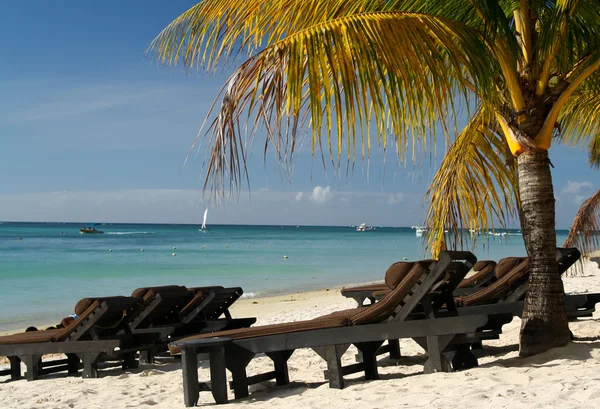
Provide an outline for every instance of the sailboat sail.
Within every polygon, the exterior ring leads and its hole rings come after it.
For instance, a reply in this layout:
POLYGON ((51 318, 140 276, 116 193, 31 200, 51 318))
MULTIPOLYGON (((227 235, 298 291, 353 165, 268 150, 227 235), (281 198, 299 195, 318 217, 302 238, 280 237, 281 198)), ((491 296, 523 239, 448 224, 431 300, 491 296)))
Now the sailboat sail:
POLYGON ((201 226, 202 230, 206 230, 206 225, 208 209, 205 209, 203 221, 202 228, 201 226))

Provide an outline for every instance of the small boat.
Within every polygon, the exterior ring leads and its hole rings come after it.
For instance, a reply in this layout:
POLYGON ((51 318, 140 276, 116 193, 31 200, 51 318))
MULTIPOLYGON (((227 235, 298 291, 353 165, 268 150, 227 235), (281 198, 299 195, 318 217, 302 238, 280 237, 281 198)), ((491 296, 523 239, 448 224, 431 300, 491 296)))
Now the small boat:
POLYGON ((372 226, 369 226, 365 223, 363 223, 356 227, 356 231, 360 232, 369 231, 375 231, 376 229, 376 228, 372 226))
POLYGON ((89 226, 80 229, 80 234, 103 234, 105 233, 101 230, 98 230, 91 226, 89 226))
POLYGON ((411 226, 412 229, 415 229, 416 236, 418 237, 422 237, 428 231, 428 227, 424 226, 411 226))
POLYGON ((199 231, 203 231, 204 232, 208 231, 208 228, 206 226, 207 217, 208 209, 205 209, 203 220, 203 223, 199 231))

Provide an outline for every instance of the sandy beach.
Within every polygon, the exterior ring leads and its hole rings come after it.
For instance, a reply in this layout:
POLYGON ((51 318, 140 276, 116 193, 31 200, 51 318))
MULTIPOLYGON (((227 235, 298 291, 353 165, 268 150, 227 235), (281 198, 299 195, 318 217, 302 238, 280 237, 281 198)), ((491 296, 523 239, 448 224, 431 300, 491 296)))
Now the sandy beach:
MULTIPOLYGON (((312 350, 296 350, 289 362, 291 385, 277 388, 273 381, 252 386, 249 398, 231 402, 228 407, 319 408, 351 408, 420 407, 443 408, 482 407, 540 408, 547 407, 570 408, 600 408, 600 336, 598 323, 600 313, 570 324, 576 339, 566 347, 552 350, 535 357, 524 359, 518 358, 519 318, 507 325, 500 339, 485 343, 487 355, 481 358, 479 367, 461 372, 426 375, 422 373, 423 351, 411 340, 401 340, 403 358, 398 361, 380 358, 380 380, 366 382, 360 374, 348 376, 347 387, 342 390, 330 389, 323 377, 324 363, 312 350)), ((99 379, 83 379, 56 373, 33 382, 0 380, 0 407, 13 409, 112 408, 142 407, 163 408, 184 408, 180 363, 171 358, 166 358, 153 365, 141 365, 139 369, 125 372, 117 369, 103 371, 99 379)), ((306 319, 354 306, 354 302, 341 296, 337 287, 325 290, 263 298, 248 298, 238 301, 231 310, 235 317, 257 316, 257 325, 306 319)), ((600 271, 597 257, 593 261, 585 261, 583 272, 564 278, 566 291, 570 293, 600 292, 600 271)), ((271 368, 271 360, 261 356, 248 366, 249 374, 271 368)), ((199 406, 215 405, 210 393, 201 393, 199 406)), ((346 363, 353 362, 355 350, 351 348, 342 358, 346 363)), ((199 373, 200 379, 208 379, 208 368, 202 363, 199 373)))

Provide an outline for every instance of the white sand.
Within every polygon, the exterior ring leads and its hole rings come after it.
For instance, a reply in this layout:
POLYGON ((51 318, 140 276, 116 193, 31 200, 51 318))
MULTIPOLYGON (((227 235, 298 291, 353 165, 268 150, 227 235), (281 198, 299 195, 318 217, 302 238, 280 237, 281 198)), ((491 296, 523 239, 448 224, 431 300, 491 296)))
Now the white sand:
MULTIPOLYGON (((525 359, 518 358, 519 319, 506 326, 500 340, 487 342, 486 349, 489 355, 480 359, 480 366, 468 371, 426 375, 422 373, 423 352, 413 341, 401 340, 403 359, 396 362, 383 357, 380 361, 380 380, 366 382, 360 374, 349 376, 346 388, 342 390, 330 389, 323 378, 324 362, 310 350, 297 350, 289 361, 291 385, 277 388, 272 381, 252 386, 250 397, 230 404, 227 408, 253 407, 294 408, 396 408, 400 407, 455 408, 474 407, 509 408, 600 408, 600 338, 599 313, 593 317, 572 323, 571 328, 577 339, 566 347, 549 351, 539 356, 525 359)), ((123 372, 117 369, 102 372, 101 379, 85 379, 57 374, 32 382, 23 380, 8 382, 6 377, 0 378, 0 408, 37 409, 48 408, 184 408, 180 364, 168 358, 160 364, 142 366, 139 370, 123 372)), ((234 316, 258 316, 258 324, 306 319, 354 306, 353 302, 333 290, 257 299, 244 299, 235 304, 234 316)), ((596 263, 587 261, 584 274, 565 278, 566 291, 574 293, 600 292, 600 270, 596 263)), ((249 374, 271 370, 271 361, 266 357, 253 360, 248 369, 249 374)), ((199 406, 215 405, 210 393, 201 393, 199 406)), ((201 380, 208 380, 208 370, 204 364, 198 372, 201 380)), ((352 362, 355 349, 350 349, 343 358, 346 363, 352 362)))

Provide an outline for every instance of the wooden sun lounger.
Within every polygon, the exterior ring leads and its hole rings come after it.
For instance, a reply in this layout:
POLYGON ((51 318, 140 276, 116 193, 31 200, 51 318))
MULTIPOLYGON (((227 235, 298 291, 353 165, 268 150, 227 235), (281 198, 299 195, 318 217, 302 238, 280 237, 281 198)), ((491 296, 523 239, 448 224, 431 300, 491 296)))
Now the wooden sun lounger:
MULTIPOLYGON (((475 274, 462 280, 457 287, 454 294, 461 294, 470 292, 474 289, 478 289, 486 286, 490 284, 495 280, 494 271, 496 263, 490 260, 478 261, 473 267, 475 274)), ((388 285, 384 283, 376 283, 362 286, 343 288, 340 293, 347 298, 353 298, 359 306, 364 306, 368 299, 371 304, 375 303, 378 297, 380 298, 389 291, 388 285)), ((394 264, 401 264, 401 261, 394 264)))
MULTIPOLYGON (((456 297, 456 290, 451 296, 447 291, 441 298, 447 306, 451 306, 451 314, 457 313, 461 316, 485 314, 491 316, 485 327, 480 328, 480 341, 472 345, 473 349, 482 349, 482 340, 498 339, 504 325, 511 321, 513 317, 521 317, 523 312, 524 300, 528 285, 528 266, 526 258, 509 258, 510 267, 495 282, 475 292, 462 296, 456 297)), ((583 294, 581 295, 565 295, 565 301, 568 318, 572 320, 583 317, 590 317, 595 310, 595 306, 600 300, 600 294, 583 294)), ((575 248, 558 248, 556 253, 559 269, 561 275, 579 259, 581 253, 575 248)), ((388 352, 393 359, 401 355, 398 347, 389 343, 378 350, 378 355, 388 352)), ((417 311, 412 315, 418 317, 421 312, 417 311)), ((361 355, 357 354, 357 360, 361 361, 361 355)), ((439 315, 443 316, 444 312, 440 311, 439 315)))
POLYGON ((413 338, 429 353, 424 368, 426 373, 452 370, 444 352, 456 351, 455 360, 476 363, 476 359, 467 348, 458 348, 478 340, 477 330, 486 325, 489 316, 481 315, 459 316, 436 318, 436 309, 441 307, 440 301, 432 294, 455 288, 476 261, 475 257, 469 252, 442 252, 439 262, 432 263, 429 269, 421 263, 416 263, 387 296, 377 303, 368 307, 334 313, 314 320, 278 324, 188 337, 170 344, 171 353, 182 353, 185 406, 189 407, 197 403, 200 391, 211 391, 216 403, 227 403, 226 368, 232 373, 232 387, 236 398, 248 397, 248 386, 274 378, 280 386, 289 383, 287 361, 296 348, 311 348, 326 360, 329 385, 335 388, 344 388, 343 376, 351 373, 364 372, 367 379, 378 378, 376 352, 386 339, 413 338), (274 371, 252 376, 246 375, 246 367, 255 355, 263 352, 274 361, 274 371), (198 353, 209 354, 211 383, 198 383, 198 353), (352 343, 362 352, 363 362, 344 367, 341 364, 341 356, 352 343), (411 313, 419 306, 426 316, 422 319, 412 319, 411 313))
POLYGON ((153 347, 146 348, 140 355, 140 361, 146 363, 153 363, 155 354, 162 351, 166 351, 168 343, 187 335, 195 333, 212 332, 222 330, 248 327, 256 322, 256 318, 232 318, 228 308, 244 293, 240 287, 226 288, 219 286, 188 288, 181 286, 165 286, 161 287, 141 288, 133 292, 133 296, 144 296, 144 307, 132 322, 130 326, 134 334, 141 334, 151 332, 160 332, 160 337, 153 347))
MULTIPOLYGON (((29 381, 37 379, 41 375, 66 370, 71 374, 77 374, 82 360, 84 378, 96 378, 98 374, 98 362, 101 358, 108 357, 121 360, 124 369, 138 366, 134 355, 144 342, 131 334, 128 326, 129 320, 142 305, 142 299, 129 297, 108 297, 92 299, 88 298, 80 300, 74 310, 80 316, 67 327, 61 329, 34 331, 0 337, 0 356, 8 356, 10 363, 10 370, 0 371, 0 375, 10 375, 12 380, 21 378, 21 362, 25 363, 27 370, 26 377, 29 381), (55 354, 62 353, 67 355, 66 359, 43 362, 42 357, 47 354, 55 354)), ((152 334, 148 334, 144 339, 152 341, 152 334)))

